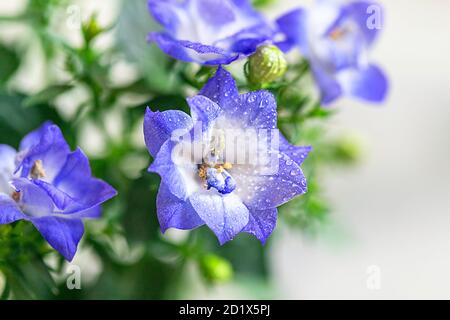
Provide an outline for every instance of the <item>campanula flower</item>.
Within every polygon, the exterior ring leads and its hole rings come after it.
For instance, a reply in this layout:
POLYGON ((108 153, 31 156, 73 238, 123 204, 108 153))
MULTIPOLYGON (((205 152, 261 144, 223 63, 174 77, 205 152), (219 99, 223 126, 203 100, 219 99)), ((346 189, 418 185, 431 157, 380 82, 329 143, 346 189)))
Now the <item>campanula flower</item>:
POLYGON ((7 145, 0 145, 0 224, 7 224, 20 220, 30 221, 38 230, 50 245, 68 260, 72 260, 76 252, 78 244, 84 232, 82 218, 98 218, 100 214, 100 204, 116 195, 116 191, 109 185, 103 181, 92 177, 89 162, 85 154, 79 149, 71 151, 58 126, 48 122, 29 134, 21 142, 18 151, 7 145))
POLYGON ((188 62, 193 62, 208 65, 228 64, 243 56, 247 56, 253 53, 260 44, 273 38, 274 31, 259 13, 254 10, 248 0, 148 0, 148 7, 153 16, 165 29, 161 32, 152 32, 149 36, 149 40, 154 42, 167 54, 176 59, 188 62))
POLYGON ((278 206, 307 191, 306 181, 300 166, 310 151, 310 147, 293 146, 277 131, 277 116, 276 103, 272 94, 263 90, 239 95, 234 78, 220 66, 217 72, 208 82, 198 95, 188 99, 191 116, 181 111, 173 110, 162 112, 147 110, 144 122, 144 134, 147 147, 154 160, 148 170, 161 175, 161 183, 157 199, 157 213, 162 232, 169 228, 192 229, 206 224, 216 235, 221 245, 232 239, 240 232, 251 233, 264 243, 276 226, 278 206))
POLYGON ((277 24, 286 38, 280 45, 283 49, 287 50, 294 46, 298 46, 303 54, 310 63, 313 75, 321 93, 323 104, 330 103, 342 95, 351 96, 375 103, 383 101, 386 95, 388 86, 386 78, 381 69, 369 62, 368 55, 381 27, 381 21, 373 21, 381 19, 381 7, 375 3, 361 1, 347 2, 332 0, 318 0, 313 8, 308 10, 300 8, 290 12, 278 19, 277 24))

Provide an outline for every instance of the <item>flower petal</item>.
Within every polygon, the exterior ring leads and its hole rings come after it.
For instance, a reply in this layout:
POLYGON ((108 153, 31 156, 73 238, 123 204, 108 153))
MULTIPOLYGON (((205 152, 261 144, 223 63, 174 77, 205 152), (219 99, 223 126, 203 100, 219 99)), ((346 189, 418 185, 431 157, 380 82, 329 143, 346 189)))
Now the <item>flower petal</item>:
POLYGON ((49 215, 54 212, 54 204, 50 196, 41 188, 29 180, 25 178, 16 178, 11 181, 11 184, 20 195, 19 205, 24 213, 28 216, 33 217, 37 217, 49 215))
POLYGON ((82 237, 84 232, 84 227, 81 219, 72 219, 48 216, 46 217, 32 218, 31 221, 49 244, 69 261, 71 262, 77 250, 78 244, 82 237))
POLYGON ((286 52, 290 50, 293 46, 298 45, 303 55, 308 56, 309 48, 308 42, 307 23, 307 13, 304 9, 296 9, 278 18, 276 22, 280 31, 284 34, 285 38, 282 42, 277 43, 281 50, 286 52))
POLYGON ((222 113, 222 109, 217 104, 206 97, 201 95, 199 95, 187 99, 190 109, 193 122, 196 123, 200 122, 204 131, 208 129, 211 125, 220 115, 222 113))
POLYGON ((228 1, 218 0, 194 0, 196 7, 197 12, 201 13, 201 19, 203 19, 205 23, 210 25, 214 28, 216 28, 227 24, 232 23, 236 20, 236 16, 233 8, 228 1))
POLYGON ((239 95, 239 96, 233 109, 224 110, 229 118, 235 119, 237 121, 242 124, 241 128, 275 129, 277 125, 277 108, 274 95, 267 91, 257 91, 239 95))
MULTIPOLYGON (((379 34, 380 29, 375 27, 371 27, 368 23, 370 22, 370 17, 374 14, 380 13, 380 17, 376 17, 382 19, 382 12, 381 7, 378 3, 365 1, 358 1, 348 4, 347 8, 354 21, 359 25, 360 30, 364 36, 366 42, 369 46, 373 44, 379 34), (378 11, 371 12, 371 8, 378 10, 378 11)), ((382 21, 379 22, 382 23, 382 21)))
POLYGON ((185 40, 177 40, 164 33, 156 33, 154 32, 149 35, 148 39, 155 42, 160 48, 165 53, 173 58, 187 62, 195 62, 207 65, 215 65, 228 64, 239 58, 239 54, 235 53, 228 53, 222 49, 211 45, 206 45, 196 42, 185 40))
POLYGON ((93 219, 97 219, 101 217, 102 212, 102 208, 99 204, 99 206, 93 207, 89 209, 83 211, 70 214, 70 218, 93 219))
POLYGON ((60 190, 53 185, 49 183, 42 180, 34 180, 31 182, 46 192, 48 196, 52 199, 57 208, 63 211, 67 209, 68 207, 72 207, 77 205, 76 201, 72 198, 66 193, 60 190))
POLYGON ((33 131, 29 133, 21 140, 19 148, 19 151, 23 151, 35 146, 40 143, 42 136, 54 125, 51 121, 47 121, 40 126, 40 127, 33 131))
POLYGON ((280 141, 280 148, 279 146, 280 151, 288 156, 293 160, 300 166, 304 161, 310 152, 311 152, 312 148, 311 146, 297 146, 290 144, 286 138, 280 133, 280 137, 279 143, 280 141))
POLYGON ((7 145, 0 145, 0 193, 7 193, 11 191, 11 187, 9 182, 12 178, 13 174, 15 170, 15 160, 17 152, 11 147, 7 145))
POLYGON ((197 170, 197 165, 189 159, 179 158, 174 158, 177 153, 178 144, 174 141, 168 140, 162 146, 156 157, 148 170, 160 175, 163 183, 167 185, 171 193, 180 199, 184 200, 201 184, 194 181, 197 170))
POLYGON ((295 161, 285 154, 279 153, 280 157, 277 163, 278 167, 273 167, 273 163, 266 166, 256 165, 237 165, 233 167, 231 174, 236 181, 237 188, 235 192, 243 201, 248 208, 252 209, 263 210, 277 207, 287 202, 293 198, 299 195, 307 192, 307 187, 306 180, 302 171, 295 161), (262 172, 268 173, 271 172, 271 174, 266 175, 262 172))
POLYGON ((0 225, 4 224, 8 224, 22 219, 26 219, 26 215, 21 211, 17 204, 11 197, 4 194, 0 194, 0 225))
POLYGON ((249 56, 255 52, 258 47, 266 43, 270 43, 272 38, 273 32, 271 28, 264 24, 261 24, 248 29, 242 30, 238 33, 226 39, 217 42, 217 44, 227 43, 231 51, 240 53, 240 57, 249 56))
POLYGON ((322 104, 329 104, 334 101, 342 95, 342 89, 339 83, 335 78, 334 75, 327 72, 321 67, 317 65, 312 65, 312 71, 313 75, 320 90, 322 104))
POLYGON ((192 206, 198 214, 199 216, 217 236, 221 245, 231 240, 248 224, 249 218, 249 212, 247 208, 235 194, 230 194, 223 196, 219 195, 216 191, 210 190, 212 191, 206 192, 206 191, 194 193, 189 199, 192 206))
POLYGON ((176 32, 177 27, 179 24, 179 18, 177 12, 178 8, 180 5, 179 1, 175 0, 148 0, 148 6, 149 10, 154 18, 163 26, 170 32, 176 32))
POLYGON ((274 33, 269 23, 245 0, 191 0, 182 2, 169 0, 171 1, 149 0, 149 7, 152 14, 165 28, 163 32, 149 34, 149 40, 156 42, 165 53, 177 59, 188 62, 195 62, 207 65, 215 65, 228 64, 242 56, 248 55, 254 52, 257 46, 272 38, 274 33))
POLYGON ((338 74, 338 78, 345 92, 350 95, 372 102, 382 102, 386 97, 388 89, 388 83, 387 78, 384 74, 381 69, 373 65, 371 65, 361 70, 357 70, 353 69, 344 71, 338 74))
POLYGON ((254 235, 257 239, 261 241, 262 244, 265 244, 267 239, 271 234, 275 228, 277 223, 277 216, 278 212, 276 208, 264 210, 250 210, 249 217, 249 222, 243 231, 254 235))
POLYGON ((84 153, 79 149, 69 154, 64 165, 55 180, 53 185, 47 184, 39 184, 43 187, 52 195, 56 204, 61 199, 63 206, 63 213, 72 213, 86 210, 96 206, 115 196, 118 192, 104 181, 92 177, 88 159, 84 153), (64 194, 68 196, 69 198, 65 197, 64 194))
POLYGON ((153 112, 147 107, 144 122, 144 136, 146 145, 151 155, 155 157, 164 142, 171 138, 172 132, 176 130, 189 130, 192 126, 192 119, 184 112, 176 110, 172 110, 161 112, 157 111, 153 112))
POLYGON ((36 161, 38 160, 42 161, 43 168, 45 172, 45 180, 49 182, 53 181, 54 177, 58 174, 64 164, 66 157, 70 153, 70 149, 61 131, 57 126, 47 122, 43 126, 27 135, 22 141, 20 145, 19 154, 23 157, 18 167, 21 177, 28 177, 36 161))
POLYGON ((183 230, 194 229, 204 224, 203 220, 201 219, 193 208, 189 201, 185 201, 181 200, 172 194, 167 186, 163 183, 161 183, 157 198, 157 209, 158 219, 163 233, 170 228, 174 228, 183 230))
POLYGON ((207 81, 206 85, 202 89, 199 94, 207 97, 211 100, 217 104, 223 109, 227 110, 232 110, 234 107, 239 94, 235 81, 231 74, 222 67, 220 65, 214 76, 207 81))

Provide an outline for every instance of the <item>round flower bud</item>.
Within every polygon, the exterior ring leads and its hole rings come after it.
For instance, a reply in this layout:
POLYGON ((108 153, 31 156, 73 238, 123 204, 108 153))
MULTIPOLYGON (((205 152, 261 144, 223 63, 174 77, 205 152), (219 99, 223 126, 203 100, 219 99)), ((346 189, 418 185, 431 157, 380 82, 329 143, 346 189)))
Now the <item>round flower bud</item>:
POLYGON ((200 259, 200 268, 202 273, 207 280, 213 283, 223 283, 228 281, 232 278, 233 274, 233 269, 229 261, 228 261, 223 258, 213 254, 207 254, 200 259))
POLYGON ((252 84, 263 84, 272 82, 284 75, 287 69, 287 62, 283 53, 277 46, 271 45, 264 45, 259 47, 258 47, 256 51, 248 60, 245 71, 247 78, 252 84))

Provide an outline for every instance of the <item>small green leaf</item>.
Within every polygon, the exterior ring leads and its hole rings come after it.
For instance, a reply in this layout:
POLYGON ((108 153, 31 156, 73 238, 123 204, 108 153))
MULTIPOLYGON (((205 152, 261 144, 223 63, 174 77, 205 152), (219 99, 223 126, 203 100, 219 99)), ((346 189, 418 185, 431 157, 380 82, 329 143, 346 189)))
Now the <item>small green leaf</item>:
POLYGON ((309 117, 324 118, 328 117, 334 114, 336 112, 333 110, 331 110, 323 108, 319 106, 316 106, 308 115, 309 117))
POLYGON ((4 46, 0 44, 0 86, 5 84, 17 70, 20 64, 19 58, 15 51, 4 46))
POLYGON ((49 102, 65 92, 73 88, 73 85, 63 84, 61 85, 57 85, 51 86, 47 88, 32 96, 28 97, 24 100, 23 104, 25 107, 29 107, 49 102))
POLYGON ((263 7, 270 5, 276 2, 278 0, 253 0, 252 2, 254 7, 260 8, 263 7))
POLYGON ((15 95, 5 94, 0 92, 0 143, 5 143, 13 146, 17 146, 19 142, 23 137, 26 134, 40 126, 45 121, 50 120, 62 126, 64 123, 54 108, 47 104, 43 104, 35 108, 24 108, 23 103, 26 96, 20 95, 15 95))
POLYGON ((177 84, 177 79, 174 75, 170 65, 171 61, 155 44, 152 44, 147 41, 148 34, 153 31, 157 31, 160 27, 151 17, 147 10, 145 1, 123 1, 123 5, 117 23, 117 42, 120 50, 124 53, 126 60, 136 65, 152 90, 168 93, 173 92, 177 84))

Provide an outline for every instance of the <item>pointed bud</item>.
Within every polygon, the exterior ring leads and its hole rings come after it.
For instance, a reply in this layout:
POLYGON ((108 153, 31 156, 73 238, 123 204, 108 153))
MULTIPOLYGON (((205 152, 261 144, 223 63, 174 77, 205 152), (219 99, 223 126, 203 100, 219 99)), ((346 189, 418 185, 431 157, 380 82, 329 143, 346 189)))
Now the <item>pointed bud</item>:
POLYGON ((97 15, 95 14, 90 17, 88 21, 82 25, 82 32, 86 43, 88 44, 95 38, 100 34, 106 30, 100 26, 97 19, 97 15))

